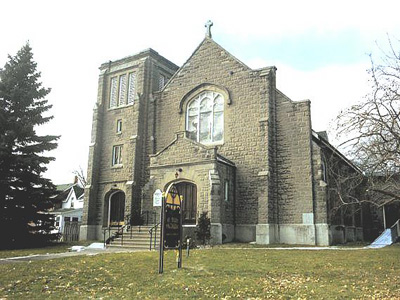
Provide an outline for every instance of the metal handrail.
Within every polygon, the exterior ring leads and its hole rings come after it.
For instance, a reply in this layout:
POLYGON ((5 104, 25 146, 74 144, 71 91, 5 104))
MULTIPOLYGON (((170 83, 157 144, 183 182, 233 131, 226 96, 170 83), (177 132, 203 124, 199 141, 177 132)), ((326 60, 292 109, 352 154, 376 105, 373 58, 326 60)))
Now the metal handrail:
POLYGON ((392 241, 392 242, 396 242, 396 241, 400 236, 400 219, 398 220, 397 220, 395 224, 392 225, 390 229, 391 229, 392 241))
MULTIPOLYGON (((124 229, 126 225, 121 225, 123 226, 118 227, 117 231, 115 231, 111 236, 111 226, 109 226, 103 229, 103 241, 104 247, 112 241, 117 237, 122 234, 123 237, 123 229, 124 229), (106 233, 108 230, 108 237, 106 240, 106 233)), ((122 239, 123 241, 123 238, 122 239)))
POLYGON ((154 224, 154 222, 156 219, 157 215, 156 211, 150 211, 146 210, 148 211, 141 211, 139 219, 140 219, 140 223, 141 225, 145 225, 154 224))
POLYGON ((128 225, 131 231, 131 239, 132 237, 132 233, 131 218, 131 214, 127 215, 125 219, 125 223, 122 225, 118 225, 117 229, 111 236, 111 227, 110 225, 107 227, 103 229, 103 243, 105 248, 106 246, 106 245, 111 243, 111 241, 112 241, 119 236, 121 236, 121 246, 123 245, 123 241, 124 237, 123 232, 125 228, 127 228, 128 225), (106 240, 106 233, 108 230, 108 237, 106 240))
POLYGON ((158 227, 161 223, 160 222, 156 224, 149 229, 150 239, 150 250, 152 250, 152 244, 153 234, 153 230, 155 231, 154 234, 154 248, 156 248, 157 238, 157 229, 158 227))

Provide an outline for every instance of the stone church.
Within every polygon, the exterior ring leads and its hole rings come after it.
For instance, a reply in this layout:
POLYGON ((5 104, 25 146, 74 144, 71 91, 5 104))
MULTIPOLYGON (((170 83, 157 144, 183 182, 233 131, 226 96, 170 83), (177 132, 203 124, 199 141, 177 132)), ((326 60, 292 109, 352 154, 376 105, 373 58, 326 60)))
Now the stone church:
POLYGON ((236 58, 214 41, 208 26, 206 36, 183 65, 179 67, 153 50, 147 49, 135 55, 102 64, 100 70, 97 101, 94 109, 83 217, 80 239, 102 239, 102 228, 127 223, 135 224, 159 222, 160 208, 153 206, 153 194, 157 189, 164 190, 173 182, 183 197, 183 225, 186 233, 192 234, 200 213, 207 212, 211 222, 212 243, 216 244, 234 241, 267 244, 275 243, 325 245, 362 238, 362 230, 353 217, 345 226, 346 238, 330 216, 330 202, 328 198, 329 181, 326 175, 324 152, 334 153, 348 168, 356 172, 356 167, 329 144, 326 135, 314 132, 311 126, 310 101, 293 101, 276 88, 277 70, 274 66, 253 70, 236 58))

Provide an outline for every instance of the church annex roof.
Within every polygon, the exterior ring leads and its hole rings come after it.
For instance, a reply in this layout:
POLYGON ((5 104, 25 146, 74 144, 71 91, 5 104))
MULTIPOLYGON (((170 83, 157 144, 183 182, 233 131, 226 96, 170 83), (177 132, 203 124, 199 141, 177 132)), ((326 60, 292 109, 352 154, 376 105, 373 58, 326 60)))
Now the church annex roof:
POLYGON ((313 130, 312 131, 312 138, 319 144, 321 144, 328 148, 333 153, 339 157, 348 165, 357 172, 361 174, 364 172, 350 160, 337 149, 332 145, 328 142, 326 133, 325 131, 326 138, 323 133, 324 132, 317 132, 313 130))

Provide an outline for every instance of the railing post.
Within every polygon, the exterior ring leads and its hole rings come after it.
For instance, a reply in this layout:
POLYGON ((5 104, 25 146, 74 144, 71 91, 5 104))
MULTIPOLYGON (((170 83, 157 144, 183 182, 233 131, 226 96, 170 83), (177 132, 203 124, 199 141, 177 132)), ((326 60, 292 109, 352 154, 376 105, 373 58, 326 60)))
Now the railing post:
POLYGON ((154 248, 156 249, 157 237, 157 227, 156 225, 155 230, 154 244, 154 248))
POLYGON ((121 236, 122 234, 121 239, 121 245, 123 245, 123 241, 124 237, 123 227, 121 227, 121 236))
POLYGON ((150 232, 150 249, 149 249, 151 252, 152 248, 152 229, 150 232))
POLYGON ((104 248, 106 248, 106 229, 103 229, 103 240, 104 248))
POLYGON ((397 234, 399 238, 400 236, 400 218, 397 222, 397 234))

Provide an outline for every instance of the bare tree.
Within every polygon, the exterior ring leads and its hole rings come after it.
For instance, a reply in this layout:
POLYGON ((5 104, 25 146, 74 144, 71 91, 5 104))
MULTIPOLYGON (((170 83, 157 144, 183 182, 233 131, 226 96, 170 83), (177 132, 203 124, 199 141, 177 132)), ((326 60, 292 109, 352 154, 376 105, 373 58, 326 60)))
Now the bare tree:
MULTIPOLYGON (((348 137, 339 147, 343 149, 346 153, 363 171, 367 175, 374 175, 379 177, 379 182, 381 182, 383 177, 391 178, 393 174, 398 174, 400 170, 400 53, 397 52, 392 42, 392 39, 388 38, 389 50, 385 51, 381 49, 382 56, 378 63, 375 63, 371 54, 371 67, 369 71, 371 76, 372 92, 365 97, 364 101, 350 107, 339 115, 338 120, 337 133, 341 139, 348 137)), ((374 188, 377 193, 379 189, 375 186, 374 188)), ((397 194, 393 196, 400 198, 397 194)))
POLYGON ((73 172, 73 173, 77 178, 79 182, 80 186, 84 188, 87 184, 87 182, 86 178, 85 173, 81 166, 79 166, 79 169, 74 171, 73 172))
POLYGON ((370 75, 371 91, 361 102, 348 108, 338 116, 337 131, 339 139, 346 140, 338 147, 362 170, 365 181, 365 193, 353 199, 342 197, 342 205, 357 202, 368 202, 378 208, 400 200, 400 151, 400 52, 395 49, 400 49, 400 41, 389 37, 387 50, 380 48, 381 56, 377 61, 370 54, 371 67, 368 71, 370 75))

